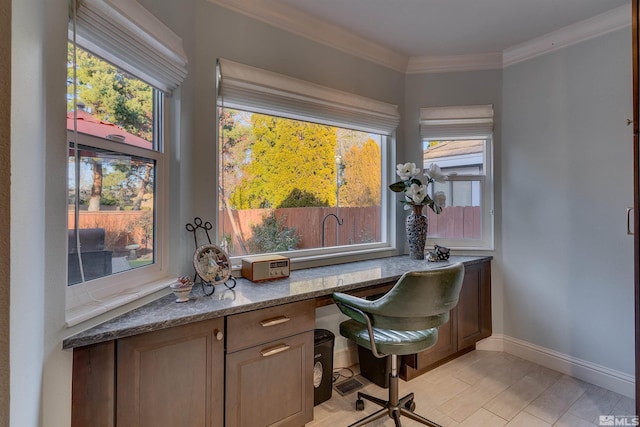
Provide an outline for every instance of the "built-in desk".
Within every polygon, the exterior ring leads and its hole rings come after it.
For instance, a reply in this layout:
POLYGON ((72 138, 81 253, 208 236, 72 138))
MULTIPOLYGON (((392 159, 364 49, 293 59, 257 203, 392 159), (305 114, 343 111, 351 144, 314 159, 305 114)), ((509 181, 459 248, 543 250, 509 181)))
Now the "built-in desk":
MULTIPOLYGON (((193 299, 186 303, 175 303, 172 294, 64 340, 63 348, 74 348, 72 426, 114 427, 145 425, 148 420, 157 427, 176 425, 172 418, 180 407, 189 407, 187 425, 224 426, 225 378, 228 393, 233 390, 236 409, 241 391, 240 384, 230 384, 231 374, 241 379, 238 369, 247 360, 257 366, 251 349, 280 361, 277 369, 293 366, 288 377, 292 385, 277 384, 281 388, 308 388, 308 376, 312 369, 312 333, 307 326, 284 332, 274 328, 263 338, 254 338, 245 351, 242 343, 233 344, 234 364, 225 372, 225 353, 229 358, 229 336, 241 326, 230 327, 229 319, 245 313, 256 312, 247 318, 260 319, 264 312, 263 323, 279 317, 278 310, 290 310, 303 318, 313 317, 314 308, 332 303, 331 295, 335 292, 346 292, 361 296, 375 295, 386 292, 404 272, 437 268, 450 263, 463 262, 466 268, 465 281, 458 306, 448 325, 441 329, 438 347, 430 356, 416 355, 403 369, 403 375, 408 378, 418 375, 439 361, 472 347, 475 342, 491 333, 490 288, 490 257, 470 257, 452 256, 448 262, 431 262, 410 260, 406 255, 387 258, 293 271, 288 279, 256 284, 240 278, 233 290, 218 285, 213 296, 206 296, 195 287, 193 299), (308 371, 297 371, 290 361, 301 360, 304 366, 308 357, 308 371), (285 346, 295 352, 281 351, 285 346), (283 340, 291 340, 290 344, 282 344, 283 340)), ((304 414, 293 414, 276 425, 300 425, 300 419, 309 421, 308 396, 304 414)), ((274 396, 287 394, 268 386, 264 391, 274 396)), ((238 413, 251 410, 251 405, 246 403, 238 413)))

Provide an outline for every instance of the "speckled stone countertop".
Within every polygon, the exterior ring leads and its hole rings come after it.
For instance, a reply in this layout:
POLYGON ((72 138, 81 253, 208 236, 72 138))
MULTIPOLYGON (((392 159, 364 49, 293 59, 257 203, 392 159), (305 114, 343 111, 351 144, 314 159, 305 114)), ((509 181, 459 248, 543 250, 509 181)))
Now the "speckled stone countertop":
POLYGON ((397 280, 404 272, 415 270, 429 270, 462 261, 465 265, 491 260, 491 256, 453 256, 446 262, 433 262, 410 260, 408 255, 399 256, 291 271, 290 278, 260 283, 254 283, 244 279, 237 279, 237 284, 234 289, 228 289, 223 285, 217 285, 214 294, 210 296, 204 295, 200 286, 194 286, 191 300, 185 303, 175 303, 175 295, 168 295, 134 310, 63 340, 63 348, 74 348, 203 320, 329 295, 335 292, 343 292, 386 283, 397 280))

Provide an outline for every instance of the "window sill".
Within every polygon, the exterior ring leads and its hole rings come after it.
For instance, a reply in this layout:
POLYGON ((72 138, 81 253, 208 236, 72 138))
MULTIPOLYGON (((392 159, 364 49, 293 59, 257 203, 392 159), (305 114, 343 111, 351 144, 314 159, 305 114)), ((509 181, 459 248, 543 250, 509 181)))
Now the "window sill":
MULTIPOLYGON (((327 266, 352 262, 395 256, 401 254, 398 250, 392 247, 381 247, 355 251, 336 252, 327 254, 300 256, 290 258, 290 271, 310 268, 327 266)), ((236 277, 241 277, 241 258, 251 259, 251 254, 244 257, 237 257, 232 259, 232 274, 236 277)), ((287 252, 282 252, 277 255, 287 256, 287 252)))
POLYGON ((66 327, 72 327, 123 306, 138 301, 142 304, 148 301, 141 301, 141 299, 153 294, 158 293, 153 299, 170 293, 168 286, 176 279, 173 277, 166 277, 155 281, 150 282, 135 289, 107 298, 86 303, 73 308, 66 311, 66 327))

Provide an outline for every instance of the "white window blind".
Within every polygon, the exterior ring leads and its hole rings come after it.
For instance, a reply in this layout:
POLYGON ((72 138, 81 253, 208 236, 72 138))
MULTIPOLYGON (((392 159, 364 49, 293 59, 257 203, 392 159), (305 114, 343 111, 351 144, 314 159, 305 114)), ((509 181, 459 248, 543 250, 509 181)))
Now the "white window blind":
MULTIPOLYGON (((187 74, 187 59, 180 38, 140 4, 133 0, 75 0, 76 7, 75 18, 75 39, 77 44, 97 55, 121 69, 128 72, 164 92, 169 93, 181 84, 187 74)), ((73 26, 70 30, 70 39, 73 34, 73 26)))
POLYGON ((392 134, 398 125, 400 118, 397 106, 368 98, 341 91, 284 75, 223 59, 218 59, 218 84, 219 104, 227 108, 248 109, 255 112, 358 130, 388 135, 392 134))
POLYGON ((485 137, 491 134, 493 130, 493 105, 487 105, 458 106, 450 107, 433 107, 420 109, 420 132, 422 139, 437 139, 485 137))

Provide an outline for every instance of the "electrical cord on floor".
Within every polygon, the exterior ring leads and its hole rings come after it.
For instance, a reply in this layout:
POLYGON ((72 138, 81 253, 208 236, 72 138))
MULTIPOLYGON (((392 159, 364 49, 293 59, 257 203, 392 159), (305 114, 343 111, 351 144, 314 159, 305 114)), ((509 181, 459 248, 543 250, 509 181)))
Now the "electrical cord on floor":
POLYGON ((349 368, 337 368, 333 370, 332 383, 334 383, 340 379, 340 378, 344 378, 347 379, 351 378, 355 375, 353 370, 349 368), (347 371, 347 374, 343 374, 342 371, 347 371))

